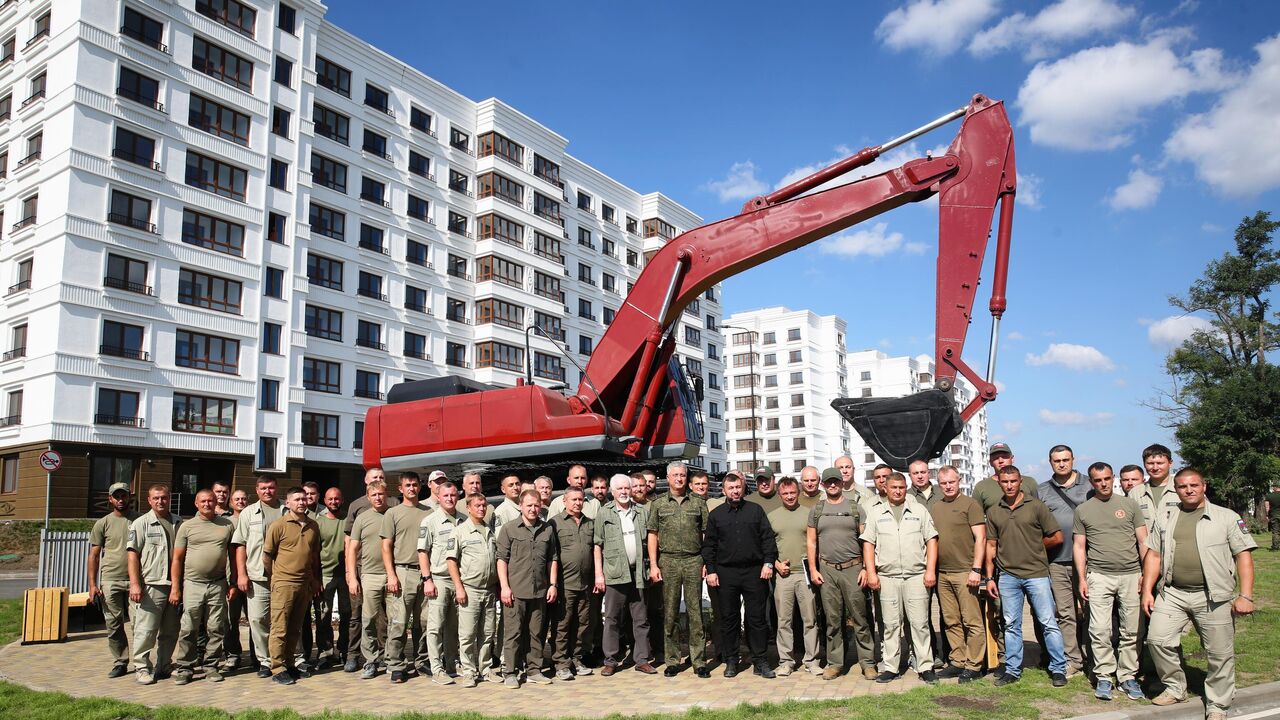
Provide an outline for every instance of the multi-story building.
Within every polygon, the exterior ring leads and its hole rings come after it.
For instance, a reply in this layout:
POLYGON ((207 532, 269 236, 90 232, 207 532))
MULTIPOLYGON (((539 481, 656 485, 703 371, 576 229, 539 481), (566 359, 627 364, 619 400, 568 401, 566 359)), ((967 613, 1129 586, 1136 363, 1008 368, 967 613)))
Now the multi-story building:
MULTIPOLYGON (((568 140, 497 99, 475 102, 325 21, 323 4, 309 0, 183 0, 179 2, 56 0, 0 4, 0 271, 10 274, 2 312, 0 517, 35 517, 44 512, 45 482, 36 458, 46 448, 61 450, 65 464, 53 477, 53 516, 78 517, 101 505, 110 482, 170 483, 185 507, 196 490, 221 477, 241 483, 260 471, 357 489, 363 416, 397 382, 453 374, 510 386, 530 362, 536 381, 576 388, 580 372, 650 253, 702 220, 661 193, 640 194, 566 153, 568 140), (540 328, 525 357, 527 326, 540 328)), ((680 353, 691 370, 722 375, 717 287, 682 321, 680 353)), ((708 381, 704 411, 709 433, 723 433, 723 390, 708 381)), ((724 451, 707 444, 700 463, 724 463, 724 451)))
MULTIPOLYGON (((727 445, 730 465, 747 472, 759 465, 770 466, 777 474, 796 475, 805 465, 828 467, 841 455, 850 455, 861 478, 871 486, 871 471, 881 460, 834 410, 830 402, 841 397, 900 397, 933 387, 934 366, 928 355, 892 357, 876 349, 849 353, 846 349, 846 321, 838 316, 819 316, 809 311, 775 307, 732 314, 723 326, 729 334, 727 381, 729 396, 727 445)), ((968 491, 984 472, 987 436, 986 413, 982 409, 930 467, 953 464, 961 471, 962 488, 968 491)), ((961 408, 975 396, 972 386, 961 376, 953 396, 961 408)))

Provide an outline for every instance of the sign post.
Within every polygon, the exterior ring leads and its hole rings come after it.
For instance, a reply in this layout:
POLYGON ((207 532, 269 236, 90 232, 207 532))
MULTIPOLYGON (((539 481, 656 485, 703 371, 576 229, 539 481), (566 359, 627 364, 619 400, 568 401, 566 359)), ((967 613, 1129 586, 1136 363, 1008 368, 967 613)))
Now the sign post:
POLYGON ((46 498, 44 518, 44 528, 47 530, 49 526, 51 501, 52 479, 52 474, 60 468, 62 463, 62 458, 59 452, 49 449, 40 455, 39 461, 40 465, 46 472, 46 498))

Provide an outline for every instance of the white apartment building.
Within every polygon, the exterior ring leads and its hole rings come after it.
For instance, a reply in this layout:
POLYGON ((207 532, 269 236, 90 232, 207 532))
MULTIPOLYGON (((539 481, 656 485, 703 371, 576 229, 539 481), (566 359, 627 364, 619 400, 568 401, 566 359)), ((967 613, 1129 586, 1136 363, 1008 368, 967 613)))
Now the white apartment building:
MULTIPOLYGON (((536 382, 577 386, 579 373, 651 252, 703 220, 664 195, 634 191, 566 153, 568 140, 497 99, 476 102, 327 22, 320 2, 255 0, 10 0, 0 4, 0 268, 5 274, 0 345, 0 517, 39 517, 46 501, 39 452, 57 448, 65 459, 53 482, 53 517, 77 517, 101 508, 110 482, 170 483, 184 501, 219 477, 243 484, 258 471, 357 489, 363 416, 397 382, 452 374, 509 386, 532 364, 536 382), (526 326, 539 327, 526 358, 526 326)), ((691 371, 708 373, 703 411, 709 438, 699 462, 712 468, 726 459, 710 439, 723 434, 718 286, 683 316, 679 351, 691 371)))
MULTIPOLYGON (((735 313, 723 323, 730 340, 727 363, 729 401, 727 445, 730 465, 748 473, 758 465, 768 465, 776 474, 795 475, 806 465, 829 467, 840 455, 850 455, 860 476, 870 487, 873 467, 882 461, 830 405, 838 397, 900 397, 933 387, 934 365, 928 355, 892 357, 876 349, 849 353, 846 349, 847 321, 835 315, 819 316, 810 311, 775 307, 735 313)), ((985 408, 966 424, 964 431, 930 467, 953 464, 961 471, 962 488, 968 493, 986 469, 987 426, 985 408)), ((961 407, 974 397, 973 387, 962 377, 958 379, 954 398, 961 407)))

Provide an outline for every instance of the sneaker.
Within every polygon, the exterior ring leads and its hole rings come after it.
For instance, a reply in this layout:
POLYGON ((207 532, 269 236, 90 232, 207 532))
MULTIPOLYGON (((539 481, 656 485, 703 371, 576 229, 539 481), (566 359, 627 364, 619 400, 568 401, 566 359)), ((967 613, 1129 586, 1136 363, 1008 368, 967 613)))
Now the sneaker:
POLYGON ((344 672, 351 673, 359 671, 361 667, 359 659, 353 656, 347 660, 343 668, 344 672))
POLYGON ((1082 673, 1083 669, 1077 665, 1068 664, 1065 674, 1066 678, 1069 679, 1074 677, 1082 673))
POLYGON ((152 685, 156 683, 156 680, 152 673, 146 670, 139 670, 136 674, 136 680, 138 684, 145 685, 152 685))
POLYGON ((527 673, 527 681, 534 684, 552 684, 552 679, 546 676, 540 671, 535 670, 527 673))
POLYGON ((483 676, 483 680, 491 683, 500 684, 504 682, 504 679, 501 673, 495 669, 491 669, 483 676))
POLYGON ((372 679, 377 676, 378 670, 376 664, 370 663, 365 666, 360 676, 360 680, 367 680, 372 679))
POLYGON ((272 677, 272 672, 269 668, 265 666, 261 666, 257 672, 257 676, 263 679, 267 679, 272 677))
POLYGON ((1185 702, 1187 700, 1186 695, 1180 698, 1172 694, 1166 690, 1151 701, 1154 706, 1168 706, 1185 702))
POLYGON ((210 666, 205 672, 205 679, 211 682, 222 682, 225 678, 216 666, 210 666))
POLYGON ((1119 687, 1126 695, 1130 700, 1137 701, 1144 700, 1145 696, 1138 682, 1134 678, 1120 683, 1119 687))
POLYGON ((1227 714, 1225 711, 1217 710, 1212 710, 1207 712, 1206 716, 1206 720, 1227 720, 1227 714))
POLYGON ((982 675, 980 671, 966 669, 961 672, 958 681, 959 684, 967 684, 975 681, 981 679, 982 675))
POLYGON ((937 677, 942 679, 959 678, 964 673, 964 669, 954 665, 948 665, 936 673, 937 677))
POLYGON ((795 671, 791 663, 783 663, 777 667, 775 674, 779 677, 786 677, 790 675, 795 671))
POLYGON ((919 673, 919 678, 924 682, 931 685, 937 685, 939 682, 938 674, 931 670, 927 670, 919 673))
POLYGON ((821 676, 823 680, 829 681, 838 678, 843 673, 839 667, 832 665, 825 668, 821 676))
POLYGON ((1062 673, 1051 673, 1051 678, 1053 687, 1065 687, 1068 683, 1068 679, 1066 675, 1062 673))
POLYGON ((1103 679, 1099 679, 1095 687, 1095 697, 1100 700, 1109 701, 1112 699, 1112 684, 1110 680, 1103 679))
POLYGON ((571 668, 566 667, 557 671, 556 677, 561 680, 569 681, 575 679, 575 674, 571 668))
POLYGON ((407 672, 403 670, 398 670, 390 672, 390 681, 394 684, 402 684, 407 682, 408 678, 407 672))
POLYGON ((506 676, 503 682, 504 687, 511 689, 520 689, 520 682, 518 678, 514 673, 506 676))
POLYGON ((811 674, 817 676, 823 676, 824 670, 819 663, 815 662, 805 666, 805 670, 811 674))
POLYGON ((282 670, 274 675, 271 679, 273 683, 281 685, 293 685, 296 681, 290 673, 284 670, 282 670))
POLYGON ((574 660, 573 667, 574 674, 578 676, 587 676, 592 675, 593 671, 591 667, 588 666, 583 662, 579 660, 574 660))
POLYGON ((128 663, 118 663, 113 665, 107 676, 107 677, 112 679, 121 677, 127 673, 128 663))
POLYGON ((432 676, 432 682, 439 685, 454 685, 456 680, 447 673, 441 672, 442 673, 437 673, 432 676))
POLYGON ((898 674, 890 671, 884 671, 875 677, 875 682, 879 684, 886 684, 898 678, 898 674))
POLYGON ((462 679, 460 683, 461 687, 466 688, 473 688, 478 686, 478 679, 474 676, 467 676, 462 679))
POLYGON ((878 678, 878 674, 874 667, 875 666, 864 666, 861 668, 864 679, 872 680, 876 680, 878 678))
POLYGON ((296 679, 310 678, 313 674, 312 668, 305 664, 301 664, 296 667, 292 673, 296 679))
POLYGON ((183 672, 181 671, 173 675, 174 685, 185 685, 190 683, 192 679, 192 674, 188 672, 183 672))
POLYGON ((415 670, 419 676, 424 677, 433 677, 433 671, 428 664, 422 664, 417 666, 416 666, 415 670))
POLYGON ((1020 676, 1012 675, 1006 672, 999 675, 994 681, 994 686, 999 687, 1016 683, 1020 680, 1020 676))

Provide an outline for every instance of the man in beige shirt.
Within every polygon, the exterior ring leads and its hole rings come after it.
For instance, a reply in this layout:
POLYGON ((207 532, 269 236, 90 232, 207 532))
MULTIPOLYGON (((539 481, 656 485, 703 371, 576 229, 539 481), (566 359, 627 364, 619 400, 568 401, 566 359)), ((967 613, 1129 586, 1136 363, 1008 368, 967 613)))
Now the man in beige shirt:
POLYGON ((172 583, 171 564, 176 528, 181 520, 169 512, 170 493, 167 485, 153 485, 148 491, 147 499, 151 509, 132 523, 128 541, 128 564, 130 608, 133 619, 133 658, 137 682, 147 686, 170 675, 170 666, 179 628, 178 608, 168 602, 172 583))

